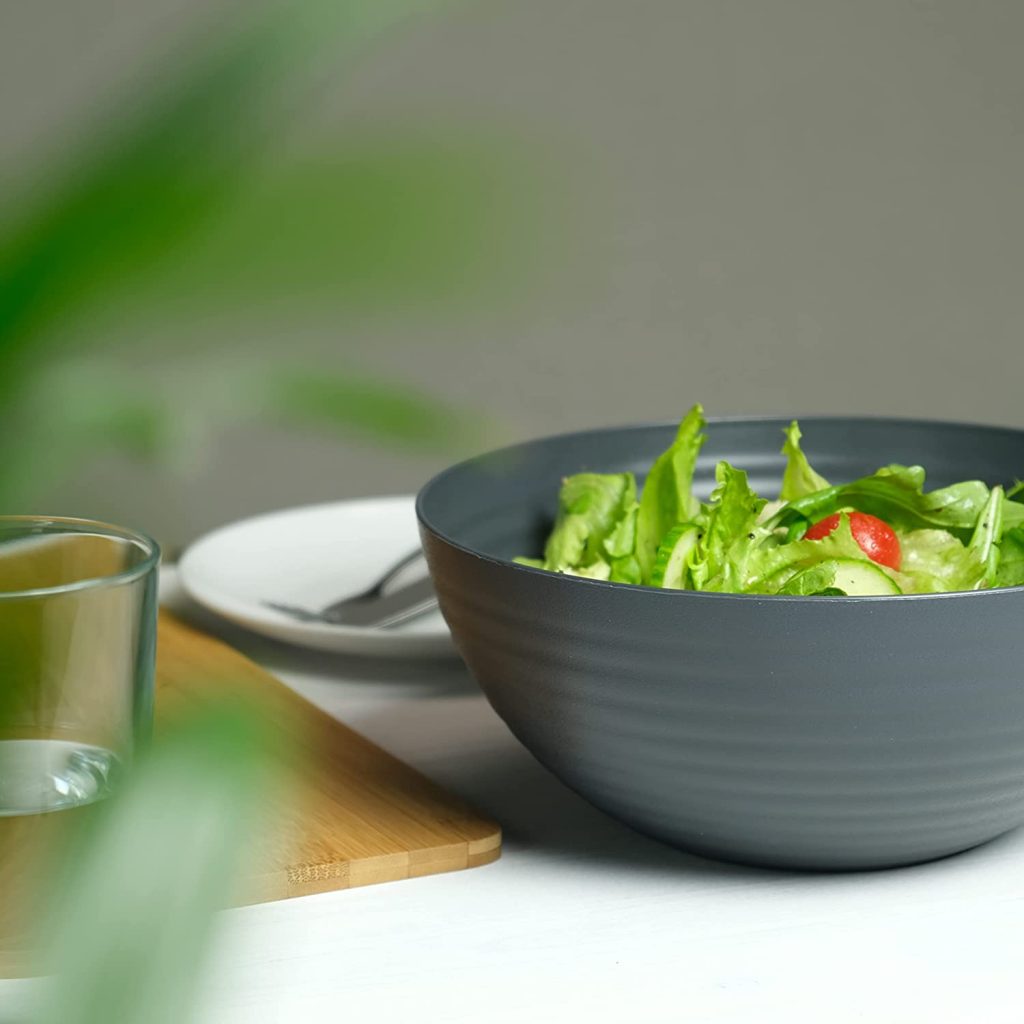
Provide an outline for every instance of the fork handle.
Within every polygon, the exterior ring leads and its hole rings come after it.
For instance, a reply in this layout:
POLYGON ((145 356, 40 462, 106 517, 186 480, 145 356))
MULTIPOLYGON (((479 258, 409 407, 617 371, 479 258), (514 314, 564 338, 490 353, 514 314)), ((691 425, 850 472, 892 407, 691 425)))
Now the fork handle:
POLYGON ((378 592, 382 591, 402 572, 410 566, 415 564, 419 561, 424 559, 424 554, 422 548, 418 547, 393 565, 379 580, 376 586, 378 592))
POLYGON ((315 616, 330 621, 350 607, 368 602, 376 601, 382 597, 390 584, 406 569, 424 558, 421 547, 412 551, 389 568, 376 582, 373 586, 362 592, 341 599, 321 609, 315 616))

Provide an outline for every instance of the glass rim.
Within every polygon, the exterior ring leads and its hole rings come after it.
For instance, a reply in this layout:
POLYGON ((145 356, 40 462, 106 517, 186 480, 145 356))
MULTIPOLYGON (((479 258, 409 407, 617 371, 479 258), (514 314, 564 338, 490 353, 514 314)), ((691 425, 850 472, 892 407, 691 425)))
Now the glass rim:
POLYGON ((83 590, 128 583, 144 577, 158 565, 161 553, 158 543, 147 534, 141 531, 101 521, 84 518, 30 514, 16 515, 0 515, 0 532, 5 526, 22 525, 40 527, 54 527, 54 534, 60 533, 62 527, 67 534, 92 532, 136 544, 143 549, 145 556, 139 564, 110 575, 94 576, 55 586, 32 588, 10 591, 0 591, 0 603, 6 600, 51 596, 83 590))

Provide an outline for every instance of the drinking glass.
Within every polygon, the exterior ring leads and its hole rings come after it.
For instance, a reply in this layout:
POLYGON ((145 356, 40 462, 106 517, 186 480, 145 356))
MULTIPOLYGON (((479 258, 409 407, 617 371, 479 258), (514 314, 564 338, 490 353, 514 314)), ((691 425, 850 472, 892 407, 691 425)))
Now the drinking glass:
POLYGON ((0 516, 0 819, 82 807, 108 796, 150 730, 152 723, 159 549, 154 541, 140 533, 97 522, 33 516, 0 516))

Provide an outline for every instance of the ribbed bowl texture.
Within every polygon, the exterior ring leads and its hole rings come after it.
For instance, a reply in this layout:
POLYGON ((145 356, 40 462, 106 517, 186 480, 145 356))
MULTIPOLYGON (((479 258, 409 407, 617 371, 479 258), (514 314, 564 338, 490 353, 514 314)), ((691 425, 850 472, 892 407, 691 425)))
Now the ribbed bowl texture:
MULTIPOLYGON (((460 653, 492 705, 524 745, 559 778, 599 808, 651 836, 701 855, 763 865, 833 870, 889 867, 937 858, 978 845, 1024 822, 1024 588, 944 595, 852 598, 759 597, 670 591, 573 578, 515 565, 513 555, 539 555, 555 514, 560 478, 582 470, 644 472, 674 436, 674 424, 591 431, 525 443, 457 465, 431 480, 417 499, 422 538, 442 608, 460 653)), ((906 420, 802 418, 805 447, 816 469, 833 481, 851 480, 892 462, 924 465, 930 488, 969 478, 1008 483, 1024 473, 1024 431, 906 420)), ((774 498, 782 476, 782 419, 712 420, 697 470, 697 491, 707 497, 718 458, 746 469, 758 492, 774 498)))

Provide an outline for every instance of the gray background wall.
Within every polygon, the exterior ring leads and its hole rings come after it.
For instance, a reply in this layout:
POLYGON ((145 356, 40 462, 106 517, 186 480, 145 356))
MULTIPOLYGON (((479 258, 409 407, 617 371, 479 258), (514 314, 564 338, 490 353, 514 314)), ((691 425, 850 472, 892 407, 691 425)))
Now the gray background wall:
MULTIPOLYGON (((712 412, 867 412, 949 417, 1023 425, 1024 113, 1024 5, 1014 0, 745 0, 618 0, 508 0, 456 8, 381 42, 310 118, 310 132, 380 117, 498 126, 556 165, 575 236, 532 296, 501 308, 428 323, 412 316, 301 327, 326 361, 358 354, 363 365, 395 373, 451 400, 492 412, 499 441, 609 422, 673 417, 697 398, 712 412)), ((303 437, 263 429, 226 432, 184 478, 104 457, 48 498, 51 507, 142 522, 172 545, 219 522, 262 509, 341 496, 412 490, 448 458, 385 451, 365 443, 303 437)), ((8 0, 0 17, 0 184, 12 180, 52 149, 114 83, 128 81, 178 31, 212 8, 201 0, 8 0)), ((291 337, 288 323, 247 324, 269 347, 291 337)))

